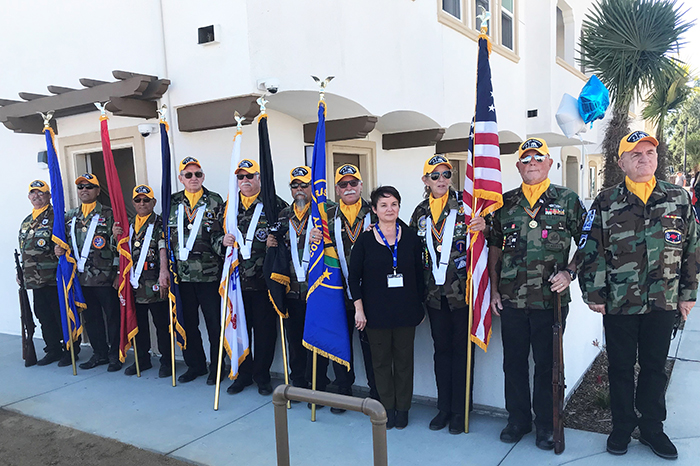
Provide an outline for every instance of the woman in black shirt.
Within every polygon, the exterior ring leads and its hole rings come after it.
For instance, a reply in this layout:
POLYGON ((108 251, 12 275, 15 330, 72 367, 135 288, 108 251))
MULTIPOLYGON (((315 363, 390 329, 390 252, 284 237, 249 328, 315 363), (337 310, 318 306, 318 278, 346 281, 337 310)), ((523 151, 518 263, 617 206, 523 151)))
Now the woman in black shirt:
POLYGON ((383 186, 373 191, 371 195, 372 208, 378 217, 378 222, 372 230, 362 233, 355 244, 351 255, 349 273, 349 284, 356 311, 356 327, 360 330, 366 329, 371 349, 377 389, 382 403, 387 411, 387 428, 403 429, 408 423, 408 414, 413 392, 413 367, 415 327, 422 321, 424 313, 422 304, 425 285, 423 280, 422 245, 416 233, 399 219, 400 195, 396 189, 390 186, 383 186))

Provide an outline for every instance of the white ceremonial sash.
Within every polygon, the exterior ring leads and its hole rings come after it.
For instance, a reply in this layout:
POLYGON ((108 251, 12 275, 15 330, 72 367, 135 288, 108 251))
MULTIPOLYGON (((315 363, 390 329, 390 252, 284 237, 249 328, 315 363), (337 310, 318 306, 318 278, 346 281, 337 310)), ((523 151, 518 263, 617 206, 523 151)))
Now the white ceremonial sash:
MULTIPOLYGON (((141 243, 141 250, 136 267, 131 269, 130 280, 131 284, 134 289, 139 289, 139 280, 142 273, 152 237, 154 227, 154 223, 151 223, 147 228, 143 241, 141 243)), ((134 228, 132 224, 130 227, 129 240, 131 246, 134 232, 134 228)))
POLYGON ((250 259, 252 246, 254 237, 258 222, 263 210, 263 203, 259 202, 256 206, 245 236, 245 238, 239 228, 236 228, 236 237, 240 250, 242 256, 244 260, 250 259))
POLYGON ((429 213, 427 217, 426 236, 427 247, 432 263, 432 271, 436 285, 444 285, 446 279, 446 275, 452 244, 457 213, 457 209, 451 209, 450 213, 445 221, 440 259, 439 264, 436 260, 436 253, 434 247, 432 229, 432 217, 429 213))
POLYGON ((310 243, 308 240, 310 237, 310 232, 313 226, 310 217, 307 221, 306 235, 305 238, 306 239, 301 260, 301 264, 298 252, 298 237, 295 229, 291 224, 291 218, 290 221, 290 226, 289 230, 290 236, 290 245, 293 250, 291 251, 292 260, 297 278, 297 281, 301 283, 306 281, 306 273, 308 269, 310 257, 310 243))
MULTIPOLYGON (((84 272, 84 268, 87 260, 94 236, 100 217, 100 213, 95 213, 91 220, 90 225, 77 262, 77 268, 80 273, 84 272)), ((71 224, 71 237, 74 254, 78 251, 75 227, 77 217, 73 217, 71 224)))
POLYGON ((178 207, 178 215, 177 222, 179 249, 179 261, 186 261, 197 237, 206 208, 204 205, 197 208, 195 220, 186 243, 183 247, 184 235, 184 205, 180 204, 178 207))
MULTIPOLYGON (((346 289, 346 293, 349 299, 352 299, 348 283, 349 277, 348 264, 344 252, 341 230, 342 226, 339 214, 336 214, 334 221, 334 233, 337 251, 341 269, 347 285, 346 289)), ((366 230, 370 223, 370 213, 367 213, 363 222, 363 231, 366 230)))

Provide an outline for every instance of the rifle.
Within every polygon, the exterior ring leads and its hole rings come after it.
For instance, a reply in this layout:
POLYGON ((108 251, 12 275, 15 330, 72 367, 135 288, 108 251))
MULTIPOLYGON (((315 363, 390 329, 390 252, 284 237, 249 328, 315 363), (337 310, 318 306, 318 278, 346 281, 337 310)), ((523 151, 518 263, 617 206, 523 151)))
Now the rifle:
MULTIPOLYGON (((566 387, 565 382, 563 348, 563 323, 561 309, 561 296, 557 291, 555 294, 555 320, 553 326, 553 374, 552 378, 553 390, 553 432, 554 450, 555 454, 561 454, 565 449, 564 426, 564 392, 566 387)), ((555 274, 558 272, 555 266, 555 274)))
POLYGON ((25 362, 25 367, 34 366, 37 362, 36 352, 33 340, 35 325, 26 288, 23 271, 19 259, 20 255, 16 249, 14 253, 17 277, 19 284, 19 298, 20 304, 22 332, 22 357, 25 362))

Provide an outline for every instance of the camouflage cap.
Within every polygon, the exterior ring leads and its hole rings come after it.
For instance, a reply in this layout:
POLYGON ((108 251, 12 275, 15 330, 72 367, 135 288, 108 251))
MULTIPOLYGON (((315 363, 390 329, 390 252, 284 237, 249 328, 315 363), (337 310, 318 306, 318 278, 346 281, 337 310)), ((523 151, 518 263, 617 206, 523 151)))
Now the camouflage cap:
POLYGON ((34 190, 42 191, 41 192, 45 193, 50 191, 49 187, 47 183, 41 180, 33 180, 29 185, 28 193, 34 190))
POLYGON ((89 173, 85 173, 85 174, 80 176, 75 180, 75 184, 77 185, 85 183, 86 184, 91 184, 99 187, 100 185, 98 178, 93 174, 89 173))

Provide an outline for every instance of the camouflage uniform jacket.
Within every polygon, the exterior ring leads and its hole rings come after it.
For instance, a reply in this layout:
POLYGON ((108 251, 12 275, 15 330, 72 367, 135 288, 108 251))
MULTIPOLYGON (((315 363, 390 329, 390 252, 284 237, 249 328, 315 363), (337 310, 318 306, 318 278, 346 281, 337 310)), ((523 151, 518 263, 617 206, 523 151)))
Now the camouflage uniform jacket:
MULTIPOLYGON (((504 206, 494 213, 492 219, 492 230, 488 240, 489 247, 502 248, 502 261, 498 289, 504 306, 525 309, 536 309, 547 310, 554 309, 553 296, 548 281, 556 266, 560 272, 568 265, 572 238, 578 243, 587 211, 576 193, 567 188, 551 184, 549 188, 543 193, 532 209, 537 224, 534 228, 529 226, 533 219, 525 209, 530 209, 530 204, 524 195, 521 186, 502 195, 504 206)), ((570 303, 570 293, 568 289, 561 293, 561 305, 570 303)))
POLYGON ((194 208, 189 205, 189 201, 182 190, 172 195, 171 202, 171 208, 168 221, 168 228, 170 229, 171 243, 177 265, 177 271, 181 282, 215 282, 221 280, 221 272, 225 250, 223 246, 223 222, 224 202, 218 194, 203 187, 203 193, 194 208), (187 239, 191 230, 187 227, 195 222, 194 210, 204 206, 205 210, 201 224, 192 248, 186 261, 180 260, 179 252, 178 223, 178 208, 179 204, 184 204, 185 212, 183 222, 187 239))
MULTIPOLYGON (((362 198, 362 205, 353 224, 351 226, 340 208, 340 204, 328 200, 326 204, 327 217, 330 237, 333 245, 339 253, 335 237, 335 221, 336 217, 340 218, 341 225, 342 251, 349 267, 351 251, 354 245, 359 236, 364 230, 364 220, 367 214, 370 213, 370 225, 377 222, 376 214, 372 211, 371 204, 362 198)), ((345 292, 346 309, 351 310, 354 314, 354 305, 345 292)), ((348 286, 346 278, 343 274, 343 284, 346 290, 348 286)))
POLYGON ((52 240, 52 234, 54 214, 52 206, 50 206, 33 220, 31 214, 23 220, 19 233, 19 243, 26 288, 35 289, 50 286, 56 286, 56 276, 58 260, 54 253, 54 244, 52 240))
MULTIPOLYGON (((165 300, 160 297, 159 285, 160 265, 160 249, 166 248, 163 232, 163 225, 161 217, 153 212, 139 232, 134 232, 132 238, 131 245, 131 251, 134 269, 137 267, 141 252, 144 246, 148 247, 146 254, 143 270, 139 279, 139 287, 134 290, 135 303, 144 304, 162 301, 165 300), (154 224, 153 230, 150 242, 147 246, 143 244, 146 232, 150 224, 154 224)), ((130 225, 134 227, 134 219, 130 219, 130 225)))
MULTIPOLYGON (((300 264, 304 249, 308 241, 306 234, 309 220, 311 216, 311 207, 309 203, 309 208, 300 222, 294 211, 293 205, 286 207, 280 212, 279 219, 281 223, 281 229, 284 233, 284 238, 290 254, 296 253, 299 258, 300 264), (297 233, 298 243, 293 246, 291 245, 289 231, 290 227, 294 228, 297 233)), ((308 289, 307 281, 299 282, 295 271, 293 262, 290 255, 289 261, 290 267, 290 290, 286 297, 293 299, 301 299, 305 300, 308 289)))
MULTIPOLYGON (((466 236, 467 228, 461 198, 457 192, 450 190, 447 203, 431 232, 427 232, 427 218, 431 215, 429 199, 425 199, 417 206, 412 215, 409 226, 417 231, 423 242, 424 277, 427 291, 426 306, 435 309, 441 309, 441 296, 446 296, 451 309, 459 309, 467 307, 465 294, 467 269, 466 265, 466 236), (457 213, 449 259, 446 274, 445 284, 440 286, 436 285, 432 270, 432 264, 426 240, 426 234, 433 234, 433 244, 437 248, 442 242, 446 220, 452 209, 457 209, 457 213)), ((435 254, 440 258, 440 251, 435 254)))
POLYGON ((72 247, 71 228, 72 219, 76 217, 75 232, 78 251, 72 251, 73 257, 78 260, 92 220, 95 215, 100 215, 83 273, 78 273, 80 286, 112 286, 118 271, 119 261, 115 243, 112 239, 113 214, 111 208, 96 202, 95 208, 88 214, 87 218, 84 217, 80 206, 67 212, 65 217, 66 221, 66 234, 67 244, 72 247))
POLYGON ((698 277, 700 270, 700 249, 698 245, 698 228, 688 193, 682 188, 663 181, 658 181, 646 204, 630 192, 624 182, 600 193, 594 202, 585 223, 578 253, 582 261, 580 283, 585 303, 606 304, 606 314, 642 314, 657 310, 676 311, 678 301, 696 301, 698 277))
MULTIPOLYGON (((241 291, 266 291, 267 287, 263 271, 263 266, 267 250, 266 243, 270 225, 263 210, 256 226, 249 226, 257 204, 263 202, 259 195, 247 210, 242 205, 239 194, 238 219, 238 227, 244 236, 244 238, 249 228, 255 228, 255 232, 253 236, 250 258, 246 260, 241 257, 239 252, 241 287, 241 291)), ((288 205, 285 201, 278 197, 277 202, 279 211, 284 210, 288 205)))

